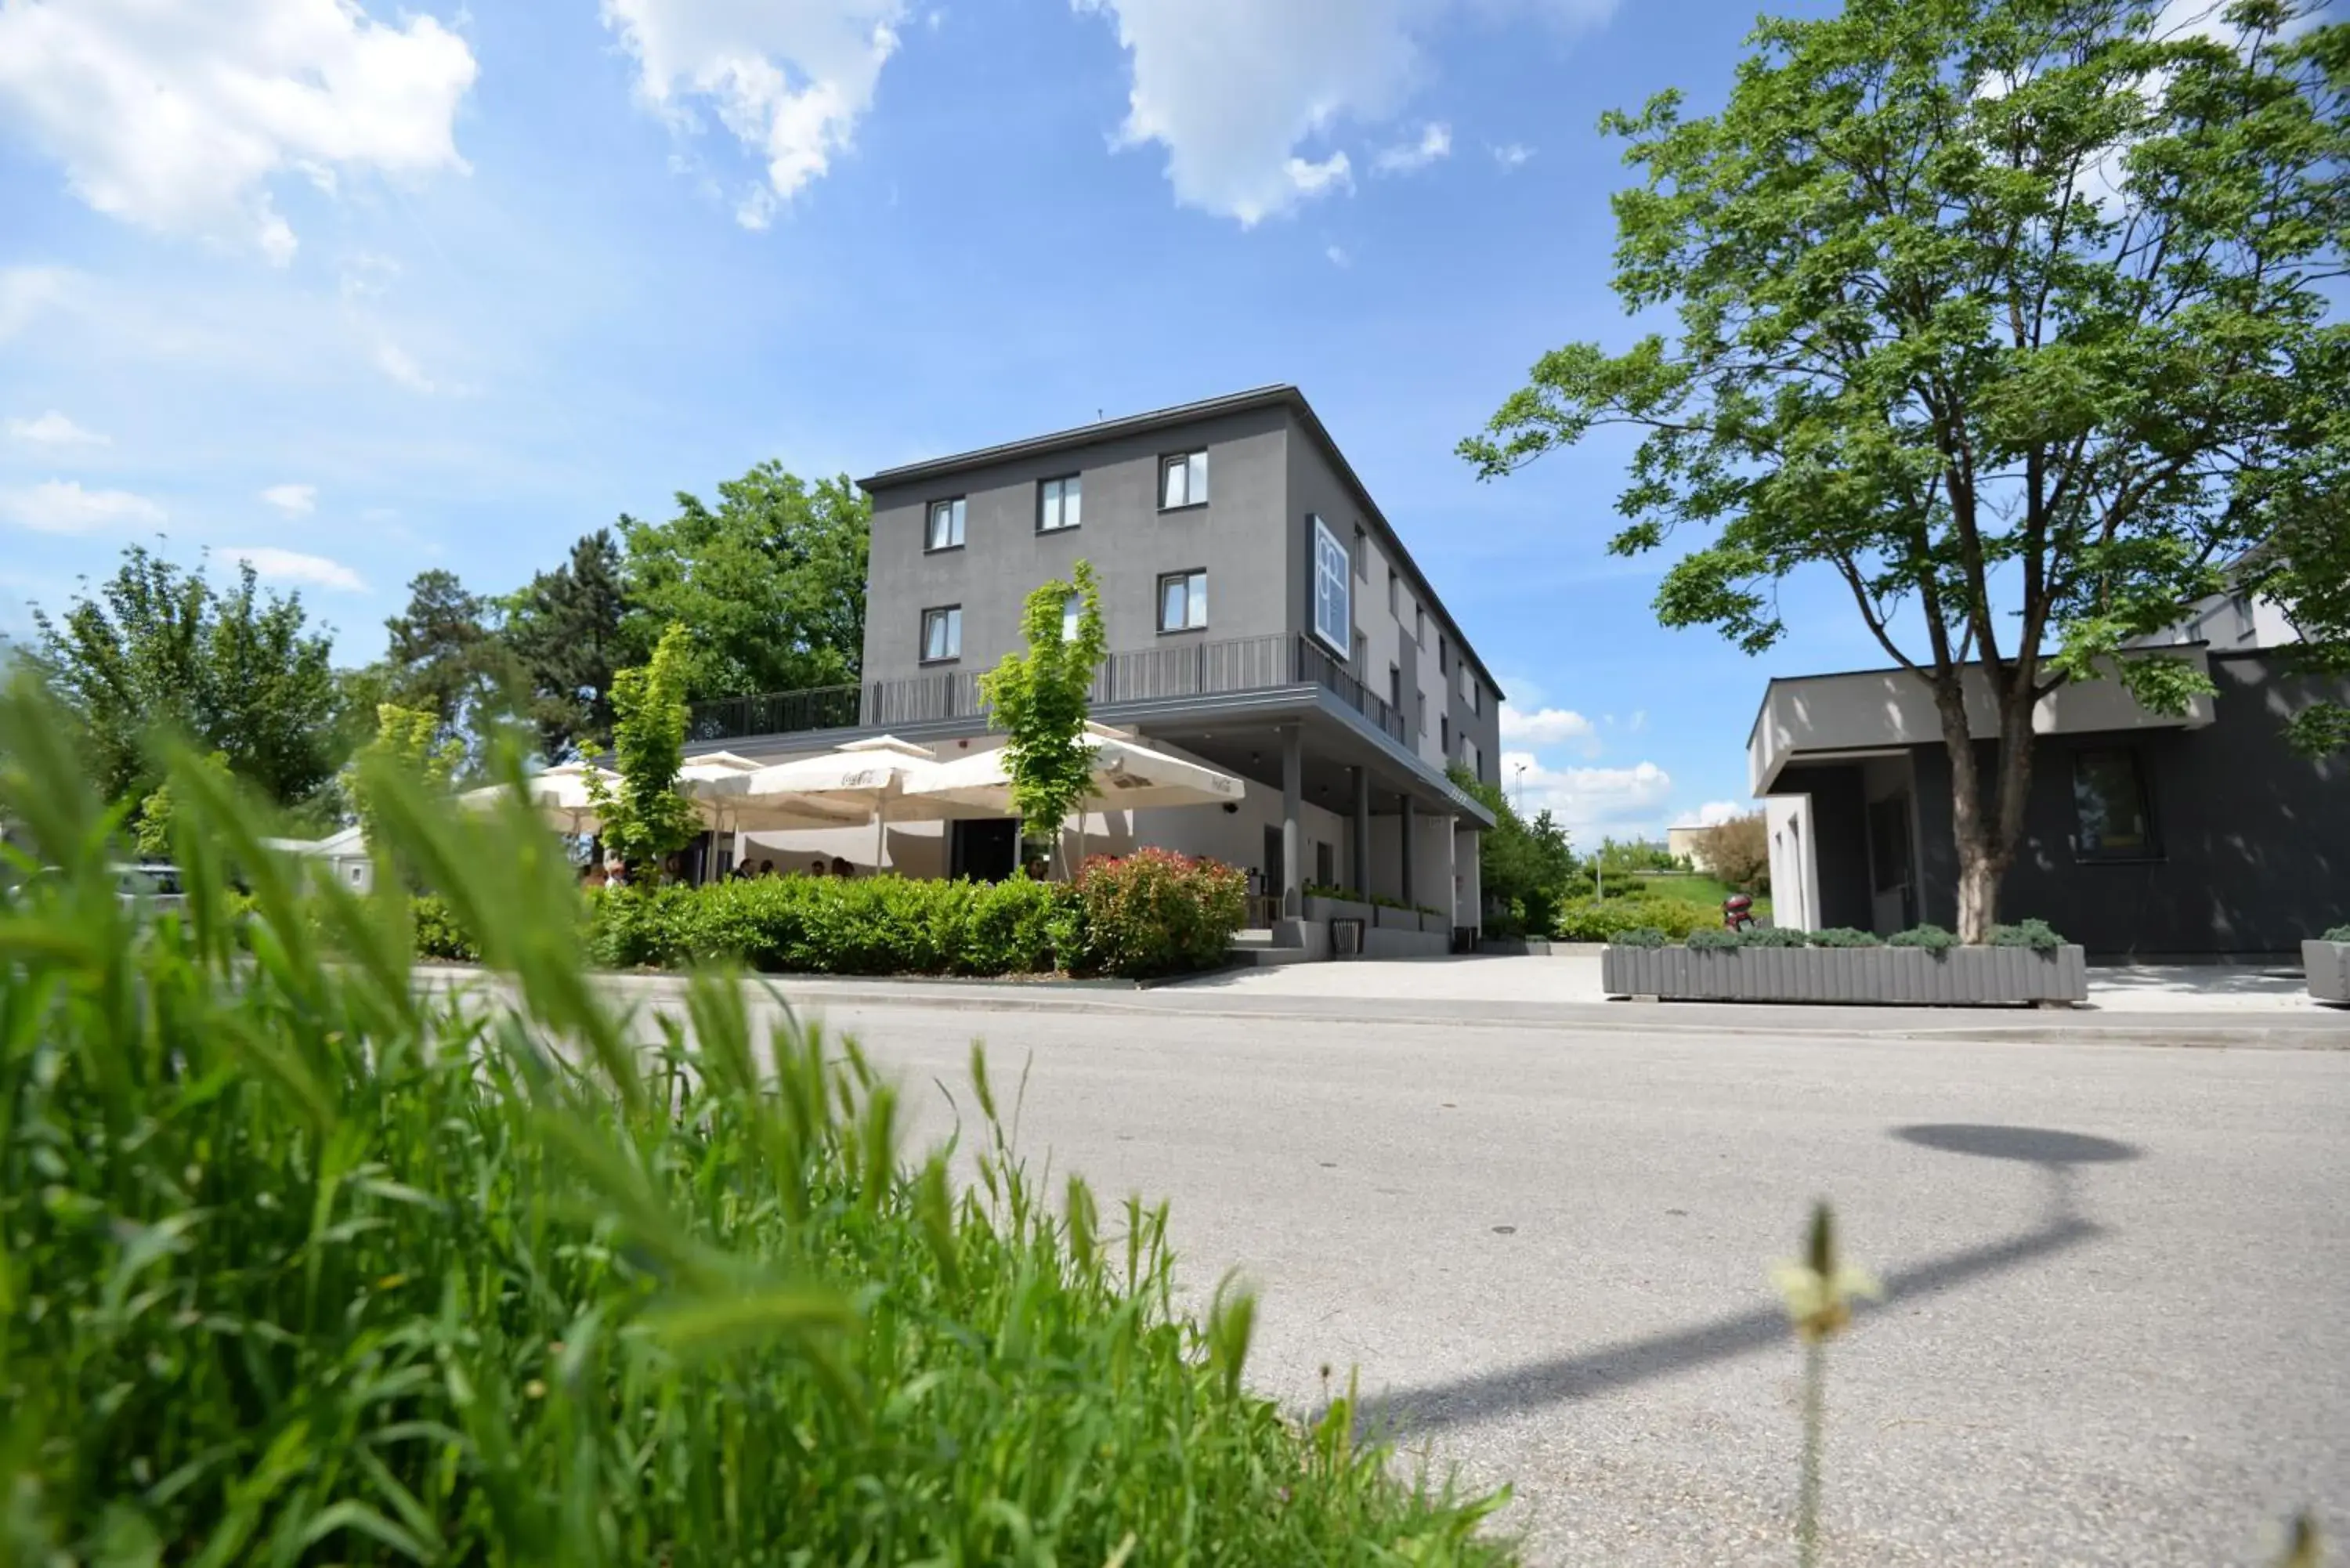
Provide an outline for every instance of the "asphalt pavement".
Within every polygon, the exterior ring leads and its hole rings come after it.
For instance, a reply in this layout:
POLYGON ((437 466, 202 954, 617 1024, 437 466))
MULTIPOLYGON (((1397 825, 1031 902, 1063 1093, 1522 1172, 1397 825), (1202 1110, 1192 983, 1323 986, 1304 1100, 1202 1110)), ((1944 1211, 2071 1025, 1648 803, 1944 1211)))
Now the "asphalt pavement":
POLYGON ((1393 1023, 1339 996, 1238 1003, 1206 992, 993 994, 794 984, 797 1004, 855 1033, 910 1085, 918 1144, 944 1134, 972 1039, 985 1039, 1000 1088, 1025 1074, 1019 1144, 1034 1163, 1085 1173, 1108 1204, 1129 1190, 1171 1199, 1185 1287, 1201 1298, 1232 1268, 1263 1291, 1253 1380, 1303 1410, 1358 1368, 1371 1418, 1472 1486, 1515 1488, 1503 1521, 1540 1563, 1791 1563, 1800 1358, 1766 1275, 1770 1262, 1794 1253, 1813 1199, 1835 1202, 1852 1257, 1878 1274, 1887 1293, 1831 1352, 1825 1561, 1857 1564, 2241 1564, 2272 1562, 2283 1521, 2305 1505, 2350 1538, 2350 1054, 2336 1050, 2148 1047, 2072 1014, 2051 1034, 2043 1019, 1896 1020, 1866 1011, 1551 1007, 1536 1017, 1463 1002, 1393 1023))

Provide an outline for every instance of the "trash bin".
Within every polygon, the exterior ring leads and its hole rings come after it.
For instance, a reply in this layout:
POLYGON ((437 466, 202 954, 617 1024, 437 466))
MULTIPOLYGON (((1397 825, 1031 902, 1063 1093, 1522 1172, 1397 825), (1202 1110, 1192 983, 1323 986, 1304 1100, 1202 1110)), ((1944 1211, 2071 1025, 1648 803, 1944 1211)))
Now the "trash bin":
POLYGON ((1360 918, 1333 918, 1330 922, 1332 957, 1336 958, 1356 958, 1361 956, 1364 923, 1360 918))

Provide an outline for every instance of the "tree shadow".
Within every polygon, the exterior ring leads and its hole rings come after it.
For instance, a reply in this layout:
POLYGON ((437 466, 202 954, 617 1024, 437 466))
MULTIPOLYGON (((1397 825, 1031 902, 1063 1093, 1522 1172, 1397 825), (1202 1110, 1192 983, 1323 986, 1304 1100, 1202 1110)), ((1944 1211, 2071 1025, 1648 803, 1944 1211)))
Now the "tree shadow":
MULTIPOLYGON (((1760 1307, 1700 1324, 1491 1373, 1383 1394, 1362 1402, 1357 1425, 1367 1434, 1405 1438, 1604 1395, 1697 1366, 1786 1345, 1791 1332, 1783 1310, 1760 1307)), ((2022 1234, 1958 1251, 1885 1275, 1881 1302, 1856 1303, 1860 1316, 1927 1299, 1988 1276, 2050 1259, 2103 1235, 2107 1229, 2078 1212, 2073 1180, 2074 1166, 2137 1159, 2138 1148, 2112 1139, 2052 1129, 1977 1125, 1923 1125, 1893 1129, 1891 1137, 1936 1151, 2032 1163, 2047 1175, 2041 1222, 2022 1234)))

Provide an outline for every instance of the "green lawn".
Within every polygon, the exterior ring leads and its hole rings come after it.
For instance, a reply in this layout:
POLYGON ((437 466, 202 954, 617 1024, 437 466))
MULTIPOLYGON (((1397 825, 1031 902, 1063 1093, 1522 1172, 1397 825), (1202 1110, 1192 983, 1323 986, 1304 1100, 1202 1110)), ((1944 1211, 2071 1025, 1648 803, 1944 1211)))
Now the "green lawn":
MULTIPOLYGON (((1735 890, 1713 877, 1692 873, 1658 873, 1654 874, 1634 874, 1630 879, 1641 888, 1659 896, 1684 898, 1718 905, 1735 890)), ((1755 897, 1752 911, 1758 918, 1767 918, 1771 911, 1771 901, 1767 894, 1755 897)))

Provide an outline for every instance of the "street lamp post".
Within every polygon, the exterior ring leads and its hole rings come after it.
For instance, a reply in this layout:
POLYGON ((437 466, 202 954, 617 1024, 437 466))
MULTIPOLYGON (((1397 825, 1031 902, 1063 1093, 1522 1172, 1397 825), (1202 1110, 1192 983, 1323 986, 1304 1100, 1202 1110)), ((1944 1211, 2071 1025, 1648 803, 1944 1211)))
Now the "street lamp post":
POLYGON ((1523 776, 1527 768, 1524 763, 1514 764, 1515 800, 1514 808, 1523 815, 1523 776))

